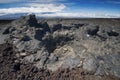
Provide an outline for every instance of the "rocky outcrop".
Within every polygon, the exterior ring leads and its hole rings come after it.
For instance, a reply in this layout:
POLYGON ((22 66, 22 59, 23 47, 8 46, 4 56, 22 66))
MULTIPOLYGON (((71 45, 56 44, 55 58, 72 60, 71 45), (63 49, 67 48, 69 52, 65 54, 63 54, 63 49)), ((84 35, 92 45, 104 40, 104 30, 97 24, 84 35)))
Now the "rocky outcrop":
MULTIPOLYGON (((34 80, 61 80, 59 79, 64 80, 64 79, 71 80, 69 79, 76 80, 102 80, 100 79, 105 80, 118 80, 120 79, 116 77, 111 75, 107 76, 108 75, 101 76, 91 75, 87 73, 87 72, 80 68, 76 68, 78 67, 72 69, 64 68, 66 69, 61 68, 56 71, 53 72, 47 69, 39 69, 33 65, 35 64, 33 63, 25 64, 20 62, 19 60, 20 59, 16 57, 13 46, 12 45, 7 43, 8 44, 0 44, 0 80, 29 80, 27 79, 34 80)), ((69 58, 66 58, 66 60, 70 60, 69 63, 70 61, 71 63, 71 58, 67 57, 69 58)), ((77 61, 74 58, 73 62, 77 61)), ((36 56, 38 60, 39 57, 40 56, 36 56)), ((54 58, 54 60, 57 60, 57 58, 54 58)))
MULTIPOLYGON (((0 44, 4 43, 6 39, 6 41, 14 45, 14 48, 16 52, 16 57, 19 58, 20 62, 26 64, 31 63, 38 68, 46 68, 50 70, 55 71, 59 69, 60 68, 67 68, 71 69, 77 67, 82 68, 88 72, 89 74, 100 75, 113 75, 119 77, 120 77, 120 58, 119 60, 120 54, 120 42, 119 44, 120 38, 120 32, 116 29, 113 27, 102 27, 101 25, 80 23, 67 26, 60 23, 55 24, 51 26, 46 22, 45 21, 38 23, 36 17, 35 19, 35 15, 28 15, 30 16, 22 17, 12 22, 2 29, 0 29, 1 33, 0 34, 0 44)), ((19 64, 15 64, 14 68, 16 69, 16 66, 19 66, 19 64)))

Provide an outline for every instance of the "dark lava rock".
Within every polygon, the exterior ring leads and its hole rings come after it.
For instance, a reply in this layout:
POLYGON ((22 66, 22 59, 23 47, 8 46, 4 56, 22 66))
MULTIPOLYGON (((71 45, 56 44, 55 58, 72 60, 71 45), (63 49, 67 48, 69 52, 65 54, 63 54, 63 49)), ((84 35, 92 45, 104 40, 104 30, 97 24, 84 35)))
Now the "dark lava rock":
POLYGON ((62 24, 57 24, 53 26, 52 31, 53 32, 59 30, 63 29, 62 28, 62 24))
POLYGON ((7 29, 6 27, 3 33, 4 34, 9 34, 10 33, 9 29, 11 28, 9 26, 7 29))
POLYGON ((50 30, 49 26, 47 22, 42 22, 38 24, 40 25, 39 26, 44 29, 42 30, 45 32, 50 32, 50 30))
POLYGON ((75 28, 77 28, 77 29, 84 26, 85 25, 87 24, 85 24, 80 23, 82 24, 78 23, 78 24, 74 24, 75 28))
POLYGON ((12 25, 17 26, 22 26, 27 25, 34 26, 38 26, 37 20, 34 14, 30 14, 32 15, 24 16, 12 22, 12 25))
MULTIPOLYGON (((36 17, 35 19, 35 15, 29 15, 20 18, 10 23, 4 28, 0 30, 0 42, 2 42, 2 44, 5 40, 10 44, 4 44, 0 46, 0 71, 2 78, 1 77, 2 80, 6 79, 6 80, 10 79, 13 80, 17 79, 26 80, 38 79, 39 80, 45 78, 49 80, 52 78, 55 79, 63 79, 62 77, 68 76, 66 77, 73 79, 71 80, 78 79, 80 80, 81 75, 82 77, 83 75, 82 80, 86 75, 87 77, 86 79, 90 79, 88 77, 93 76, 94 76, 96 80, 102 79, 102 77, 96 77, 95 75, 101 76, 99 75, 105 76, 105 75, 109 76, 111 75, 115 76, 120 77, 120 69, 119 65, 120 65, 119 55, 120 49, 119 28, 117 25, 113 27, 112 26, 108 27, 109 23, 105 22, 104 26, 98 22, 93 24, 90 24, 91 22, 84 22, 77 20, 79 22, 69 21, 62 22, 65 20, 60 21, 58 25, 58 23, 51 25, 49 25, 53 22, 45 22, 45 21, 38 23, 36 17), (81 69, 82 69, 86 70, 86 74, 80 70, 81 69), (76 77, 72 74, 78 75, 80 77, 73 78, 76 77), (70 24, 72 23, 76 25, 67 25, 68 23, 70 24), (71 69, 67 71, 66 72, 66 68, 71 69), (100 58, 102 55, 103 59, 101 60, 100 58), (59 68, 64 70, 58 70, 59 68), (11 66, 12 68, 14 71, 11 70, 11 66), (83 24, 88 23, 88 25, 83 24), (8 75, 8 77, 4 76, 8 75), (51 70, 52 72, 49 71, 51 70)), ((93 80, 92 77, 91 80, 93 80)), ((114 24, 116 23, 115 21, 114 24)))
POLYGON ((17 71, 20 70, 20 65, 22 64, 18 63, 14 63, 13 68, 13 70, 17 71))
POLYGON ((25 36, 21 39, 24 41, 30 41, 32 39, 28 36, 25 36))
POLYGON ((97 35, 98 30, 99 32, 99 28, 100 27, 96 26, 95 27, 88 29, 87 34, 91 35, 92 36, 97 35))
POLYGON ((111 31, 106 33, 110 36, 119 36, 119 33, 115 32, 116 31, 111 31))

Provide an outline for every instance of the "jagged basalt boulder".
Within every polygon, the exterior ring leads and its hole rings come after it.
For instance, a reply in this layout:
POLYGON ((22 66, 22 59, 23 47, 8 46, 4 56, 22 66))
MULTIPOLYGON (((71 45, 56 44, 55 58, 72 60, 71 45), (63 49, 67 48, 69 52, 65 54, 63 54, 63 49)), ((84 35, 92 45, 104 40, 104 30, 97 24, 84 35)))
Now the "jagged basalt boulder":
POLYGON ((24 16, 12 22, 13 27, 14 26, 18 26, 19 27, 27 25, 34 26, 38 26, 37 20, 34 14, 30 14, 32 15, 24 16))
POLYGON ((99 28, 100 27, 97 26, 93 27, 87 30, 87 34, 91 36, 97 35, 98 30, 99 32, 99 28))
POLYGON ((119 36, 119 33, 115 32, 116 31, 111 31, 106 33, 110 36, 119 36))

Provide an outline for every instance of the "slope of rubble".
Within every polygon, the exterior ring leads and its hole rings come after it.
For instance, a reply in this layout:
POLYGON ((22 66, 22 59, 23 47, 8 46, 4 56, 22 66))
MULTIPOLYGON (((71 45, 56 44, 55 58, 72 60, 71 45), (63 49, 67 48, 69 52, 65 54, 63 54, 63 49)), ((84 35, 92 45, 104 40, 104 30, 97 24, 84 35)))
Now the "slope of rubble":
MULTIPOLYGON (((30 16, 25 16, 11 22, 11 23, 4 25, 0 28, 0 43, 1 45, 7 43, 11 44, 14 51, 14 56, 13 61, 18 62, 14 64, 13 64, 16 71, 16 66, 17 66, 17 70, 24 69, 20 67, 18 68, 21 64, 22 64, 26 65, 30 67, 31 66, 37 68, 38 70, 42 69, 46 69, 50 71, 55 72, 59 70, 60 69, 69 69, 71 74, 72 70, 74 74, 74 68, 76 69, 80 69, 85 71, 87 75, 102 76, 106 75, 107 76, 115 76, 119 78, 120 78, 120 31, 119 24, 120 20, 114 20, 110 21, 115 24, 108 26, 110 22, 101 25, 98 23, 82 22, 82 20, 77 23, 73 22, 64 24, 61 19, 59 22, 58 22, 51 25, 49 22, 42 20, 44 21, 37 21, 35 15, 28 15, 30 16)), ((81 72, 75 75, 78 76, 81 72)), ((11 51, 10 54, 6 54, 11 56, 11 51)), ((1 54, 3 54, 2 51, 1 54)))
POLYGON ((34 63, 29 63, 27 64, 21 63, 19 58, 17 57, 16 56, 16 52, 14 50, 13 45, 12 45, 8 43, 4 44, 0 44, 0 80, 102 80, 100 79, 105 80, 118 80, 120 79, 112 75, 104 75, 100 76, 95 75, 91 75, 87 72, 80 68, 78 68, 76 67, 71 69, 67 68, 63 69, 64 68, 59 68, 59 69, 53 72, 51 70, 45 69, 43 68, 39 69, 32 64, 34 63))

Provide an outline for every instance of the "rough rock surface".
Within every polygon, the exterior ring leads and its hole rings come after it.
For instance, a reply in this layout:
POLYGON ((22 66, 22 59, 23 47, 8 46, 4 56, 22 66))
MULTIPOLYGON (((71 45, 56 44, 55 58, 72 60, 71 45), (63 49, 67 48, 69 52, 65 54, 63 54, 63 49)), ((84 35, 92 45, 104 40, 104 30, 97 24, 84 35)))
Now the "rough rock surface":
POLYGON ((116 77, 111 75, 112 76, 103 75, 105 76, 99 76, 91 75, 86 72, 80 68, 76 68, 70 69, 66 68, 66 69, 59 68, 58 70, 53 72, 49 70, 41 68, 42 69, 39 69, 32 64, 34 63, 30 63, 26 64, 20 62, 19 58, 17 58, 15 54, 17 53, 14 50, 13 45, 12 45, 8 43, 7 43, 5 44, 0 45, 0 80, 102 80, 100 79, 105 80, 118 80, 120 79, 116 77))
MULTIPOLYGON (((95 75, 113 75, 120 78, 120 27, 119 29, 120 24, 120 20, 104 20, 103 19, 103 23, 97 22, 91 22, 86 20, 86 21, 82 20, 77 22, 72 21, 63 21, 61 20, 56 23, 52 23, 49 21, 47 22, 43 20, 43 21, 38 22, 35 17, 35 15, 28 15, 30 16, 23 17, 19 19, 15 20, 8 24, 3 28, 0 29, 0 44, 7 42, 13 45, 14 47, 15 52, 15 56, 18 58, 21 63, 28 64, 32 64, 39 69, 44 68, 44 69, 48 69, 53 71, 57 71, 60 68, 65 69, 67 68, 72 69, 76 67, 81 68, 88 72, 88 74, 95 75)), ((16 64, 16 66, 18 65, 20 64, 16 64)))

